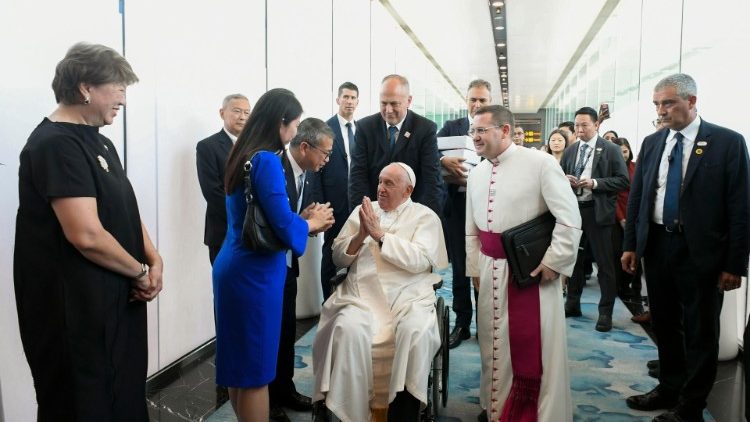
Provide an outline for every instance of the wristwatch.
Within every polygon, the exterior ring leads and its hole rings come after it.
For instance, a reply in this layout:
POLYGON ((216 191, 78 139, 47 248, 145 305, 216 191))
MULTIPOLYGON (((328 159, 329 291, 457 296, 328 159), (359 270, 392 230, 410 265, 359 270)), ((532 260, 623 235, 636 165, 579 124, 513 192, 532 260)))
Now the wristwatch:
POLYGON ((141 263, 141 271, 138 275, 133 278, 136 280, 140 279, 149 273, 149 266, 144 263, 141 263))

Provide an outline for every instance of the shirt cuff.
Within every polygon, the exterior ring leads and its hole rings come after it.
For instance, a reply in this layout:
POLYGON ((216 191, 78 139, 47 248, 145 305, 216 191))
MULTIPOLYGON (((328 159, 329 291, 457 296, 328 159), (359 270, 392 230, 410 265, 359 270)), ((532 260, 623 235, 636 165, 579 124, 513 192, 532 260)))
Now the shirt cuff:
POLYGON ((592 179, 593 183, 593 187, 592 190, 595 189, 597 189, 598 184, 596 179, 592 179))

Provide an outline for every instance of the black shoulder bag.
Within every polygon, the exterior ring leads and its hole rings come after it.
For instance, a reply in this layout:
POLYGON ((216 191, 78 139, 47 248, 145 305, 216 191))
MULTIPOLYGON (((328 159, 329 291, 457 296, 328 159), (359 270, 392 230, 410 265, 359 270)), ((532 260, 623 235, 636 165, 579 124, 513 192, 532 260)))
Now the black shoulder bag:
POLYGON ((252 160, 255 154, 244 164, 245 174, 244 180, 245 182, 245 195, 247 207, 242 230, 242 237, 243 243, 249 250, 261 253, 269 253, 287 249, 286 245, 279 239, 272 226, 267 221, 264 211, 257 202, 257 198, 254 193, 251 180, 252 160))

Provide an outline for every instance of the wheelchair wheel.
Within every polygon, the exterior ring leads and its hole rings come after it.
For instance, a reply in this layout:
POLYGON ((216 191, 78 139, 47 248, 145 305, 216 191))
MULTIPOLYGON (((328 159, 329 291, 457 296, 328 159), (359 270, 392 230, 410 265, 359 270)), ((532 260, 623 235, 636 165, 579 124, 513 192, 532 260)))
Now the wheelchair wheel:
POLYGON ((449 316, 446 311, 448 309, 445 305, 444 300, 441 296, 437 301, 436 306, 436 314, 441 343, 440 348, 433 359, 431 379, 431 404, 432 415, 436 420, 439 414, 440 403, 443 402, 443 407, 446 406, 441 398, 441 392, 445 387, 442 383, 445 363, 444 359, 446 350, 448 350, 447 344, 448 340, 448 325, 447 321, 449 316))
POLYGON ((440 382, 440 387, 442 406, 444 407, 447 405, 448 393, 449 365, 449 349, 448 345, 449 333, 449 321, 450 307, 446 306, 445 305, 443 314, 442 335, 441 333, 442 344, 442 348, 441 352, 442 356, 442 376, 440 382))

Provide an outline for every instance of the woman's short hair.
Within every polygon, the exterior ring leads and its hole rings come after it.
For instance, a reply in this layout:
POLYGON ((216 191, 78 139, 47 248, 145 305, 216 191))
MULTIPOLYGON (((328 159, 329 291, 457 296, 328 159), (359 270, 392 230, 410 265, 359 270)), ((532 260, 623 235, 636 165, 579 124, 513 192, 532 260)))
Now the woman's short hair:
POLYGON ((52 86, 55 96, 56 102, 68 105, 79 104, 85 102, 80 92, 80 83, 86 83, 95 86, 111 83, 120 83, 127 86, 137 82, 138 78, 125 58, 112 48, 103 45, 80 42, 72 46, 67 52, 64 58, 57 64, 52 86))
POLYGON ((546 145, 548 146, 547 151, 548 153, 552 155, 553 153, 549 147, 549 141, 554 134, 558 134, 563 137, 565 144, 565 145, 564 149, 568 147, 569 141, 568 143, 568 138, 564 132, 560 129, 554 129, 548 136, 546 145))
POLYGON ((633 160, 633 151, 627 139, 625 138, 620 137, 613 139, 611 142, 619 146, 624 146, 628 148, 629 154, 627 161, 626 159, 626 164, 629 163, 633 160))

